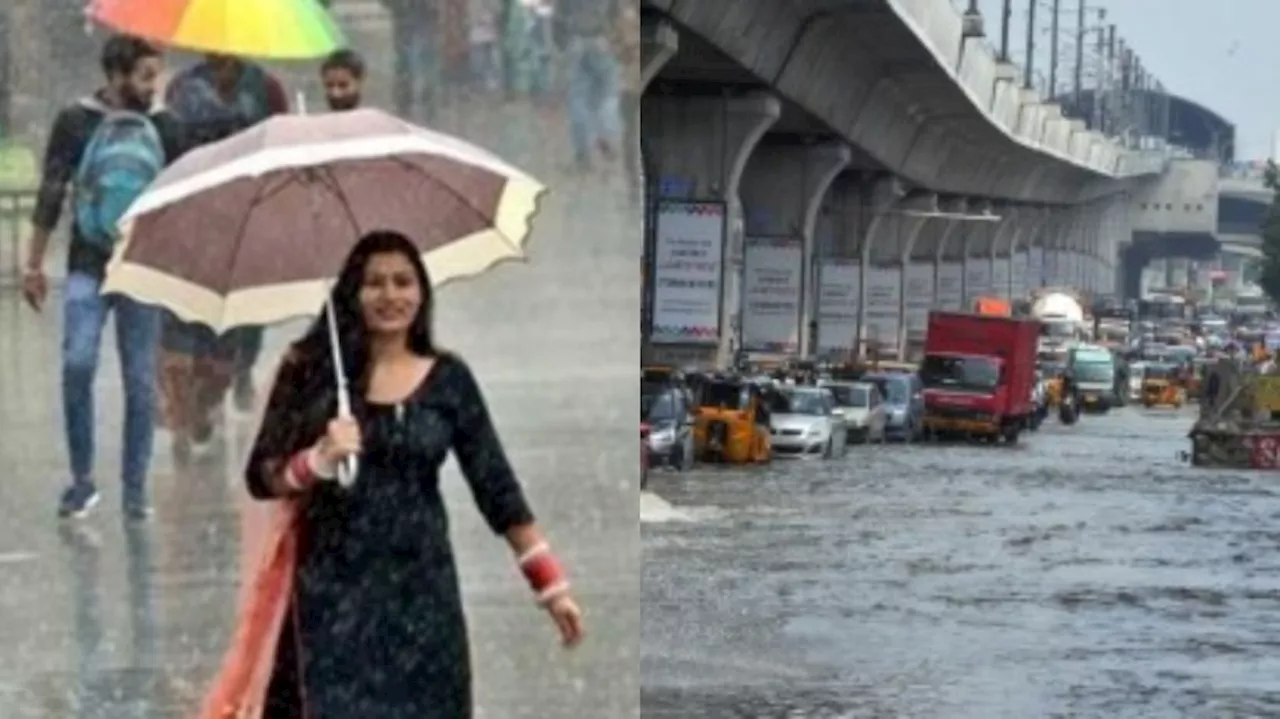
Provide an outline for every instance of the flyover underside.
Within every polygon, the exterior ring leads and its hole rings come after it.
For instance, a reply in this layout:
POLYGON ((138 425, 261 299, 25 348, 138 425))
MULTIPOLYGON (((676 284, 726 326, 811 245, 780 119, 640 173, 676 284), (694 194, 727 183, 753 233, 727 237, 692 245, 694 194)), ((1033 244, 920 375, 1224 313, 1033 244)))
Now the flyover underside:
MULTIPOLYGON (((842 0, 743 3, 732 0, 645 0, 690 44, 706 44, 740 68, 736 80, 766 89, 821 121, 835 138, 864 150, 875 163, 912 184, 945 193, 1056 204, 1096 198, 1113 193, 1127 161, 1112 146, 1084 128, 1082 123, 1062 117, 1060 110, 1019 87, 1017 68, 994 62, 983 46, 961 38, 958 23, 955 27, 954 61, 940 60, 935 49, 925 45, 891 2, 842 0)), ((944 26, 959 15, 941 7, 929 23, 944 26)), ((703 67, 703 78, 715 74, 703 67)))
POLYGON ((649 169, 649 201, 652 209, 648 253, 653 290, 647 301, 653 332, 647 347, 650 360, 725 366, 744 354, 775 356, 832 356, 874 350, 882 356, 911 357, 919 353, 929 310, 968 308, 980 295, 1019 300, 1035 287, 1071 285, 1092 292, 1113 293, 1119 246, 1129 238, 1127 204, 1121 196, 1072 205, 995 202, 979 197, 938 193, 913 188, 885 171, 867 166, 866 158, 838 141, 771 131, 785 115, 782 102, 766 92, 730 97, 664 95, 645 97, 642 125, 649 169))
MULTIPOLYGON (((877 3, 864 4, 862 12, 796 21, 813 2, 776 3, 684 2, 652 2, 673 19, 646 16, 642 130, 651 226, 646 247, 648 355, 652 360, 725 366, 744 355, 792 356, 847 355, 852 351, 910 358, 919 352, 929 310, 967 308, 981 295, 1020 300, 1036 287, 1068 285, 1108 295, 1117 289, 1119 248, 1130 240, 1125 183, 1018 144, 977 119, 971 98, 936 80, 936 69, 877 3), (758 48, 747 63, 737 61, 751 45, 758 48), (764 35, 793 38, 781 46, 764 35), (812 76, 807 91, 799 67, 812 76)), ((1030 118, 1069 131, 1041 114, 1030 118)))

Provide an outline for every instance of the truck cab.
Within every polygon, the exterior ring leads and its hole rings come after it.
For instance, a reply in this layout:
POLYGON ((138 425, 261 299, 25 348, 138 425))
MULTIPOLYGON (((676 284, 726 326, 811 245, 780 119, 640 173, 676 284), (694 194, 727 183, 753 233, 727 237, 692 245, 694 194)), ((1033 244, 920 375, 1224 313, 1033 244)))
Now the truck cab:
POLYGON ((1117 364, 1115 356, 1111 351, 1103 347, 1091 345, 1083 345, 1072 349, 1068 356, 1068 369, 1076 387, 1084 410, 1104 413, 1121 404, 1121 400, 1117 395, 1117 364))

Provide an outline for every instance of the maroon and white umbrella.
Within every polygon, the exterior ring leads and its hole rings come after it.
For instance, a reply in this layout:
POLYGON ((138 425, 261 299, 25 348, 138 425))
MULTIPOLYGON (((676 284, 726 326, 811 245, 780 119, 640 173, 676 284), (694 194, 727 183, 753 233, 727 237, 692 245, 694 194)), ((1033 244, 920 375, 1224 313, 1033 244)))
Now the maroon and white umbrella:
POLYGON ((418 244, 435 285, 482 272, 502 260, 521 259, 543 184, 489 152, 455 137, 429 130, 375 109, 339 113, 277 116, 239 134, 188 153, 163 172, 120 221, 121 240, 109 264, 103 292, 125 294, 221 332, 241 325, 263 325, 314 314, 324 301, 330 285, 355 242, 366 232, 381 229, 398 231, 418 244))
MULTIPOLYGON (((162 306, 186 321, 207 325, 219 333, 241 325, 264 325, 315 313, 328 299, 331 282, 360 236, 372 230, 395 230, 410 238, 419 247, 435 285, 482 272, 503 260, 521 259, 543 185, 489 152, 451 136, 425 129, 380 111, 369 109, 330 114, 277 116, 246 131, 187 154, 163 172, 120 221, 121 240, 109 263, 102 292, 126 294, 144 303, 162 306)), ((351 416, 347 383, 331 307, 329 314, 340 416, 351 416)), ((349 486, 356 476, 356 459, 350 456, 339 474, 342 485, 349 486)))

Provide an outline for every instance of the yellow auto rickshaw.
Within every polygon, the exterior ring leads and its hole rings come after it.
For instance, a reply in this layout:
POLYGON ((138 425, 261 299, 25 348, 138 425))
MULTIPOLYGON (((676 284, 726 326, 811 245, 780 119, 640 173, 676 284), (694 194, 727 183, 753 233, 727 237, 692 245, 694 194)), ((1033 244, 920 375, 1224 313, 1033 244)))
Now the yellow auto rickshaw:
POLYGON ((1145 368, 1142 382, 1141 397, 1142 405, 1148 409, 1161 406, 1170 406, 1176 409, 1181 408, 1186 402, 1186 390, 1182 385, 1178 376, 1178 369, 1175 365, 1159 364, 1152 364, 1145 368))
POLYGON ((760 387, 737 378, 706 378, 696 384, 694 437, 696 457, 702 461, 735 464, 764 463, 771 461, 769 418, 760 387))

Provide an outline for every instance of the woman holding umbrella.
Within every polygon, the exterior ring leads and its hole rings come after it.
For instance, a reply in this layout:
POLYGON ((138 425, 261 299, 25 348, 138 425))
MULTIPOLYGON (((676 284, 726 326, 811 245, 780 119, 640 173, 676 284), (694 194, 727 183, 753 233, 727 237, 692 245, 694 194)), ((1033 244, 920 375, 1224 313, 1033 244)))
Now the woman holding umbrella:
POLYGON ((345 365, 353 378, 354 419, 335 419, 338 404, 327 319, 323 317, 291 348, 277 378, 245 475, 251 495, 261 499, 301 498, 300 547, 291 604, 283 624, 266 701, 265 717, 342 716, 462 719, 471 716, 470 672, 464 619, 437 472, 451 450, 455 452, 475 499, 491 528, 506 537, 539 602, 553 617, 565 645, 576 645, 583 633, 580 615, 562 571, 540 533, 496 435, 475 379, 461 359, 434 347, 431 327, 432 289, 418 251, 405 237, 393 232, 374 232, 361 239, 339 276, 331 300, 345 365), (362 464, 358 481, 348 490, 331 481, 343 460, 356 454, 362 464))
POLYGON ((462 361, 433 347, 430 319, 433 301, 426 266, 437 284, 477 275, 500 262, 521 259, 544 185, 486 151, 373 109, 310 116, 280 115, 221 142, 190 152, 161 175, 122 220, 123 243, 109 267, 103 289, 155 304, 219 333, 238 326, 267 325, 322 310, 325 316, 289 352, 275 384, 246 474, 253 495, 270 499, 270 528, 259 538, 236 633, 202 718, 261 717, 269 695, 274 716, 460 718, 471 716, 468 646, 437 470, 452 450, 490 527, 507 539, 540 603, 552 615, 567 645, 581 639, 581 619, 560 566, 543 541, 495 434, 476 381, 462 361))

